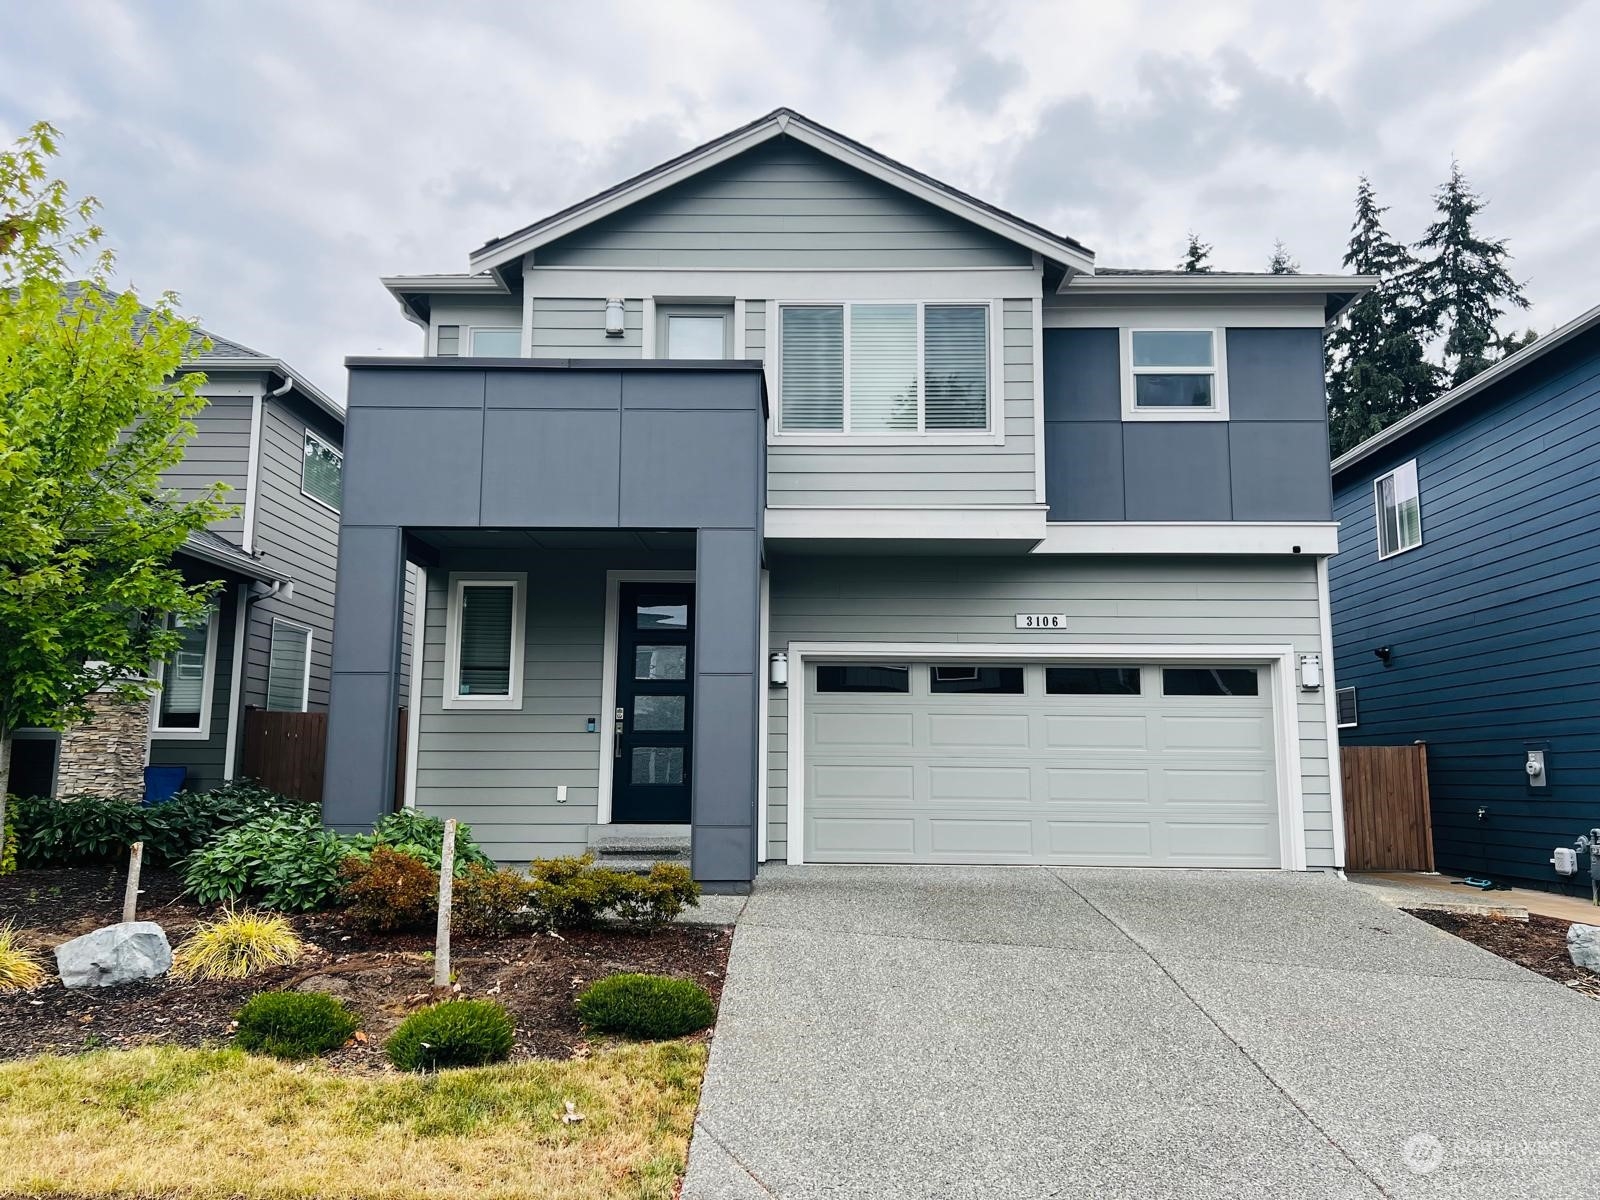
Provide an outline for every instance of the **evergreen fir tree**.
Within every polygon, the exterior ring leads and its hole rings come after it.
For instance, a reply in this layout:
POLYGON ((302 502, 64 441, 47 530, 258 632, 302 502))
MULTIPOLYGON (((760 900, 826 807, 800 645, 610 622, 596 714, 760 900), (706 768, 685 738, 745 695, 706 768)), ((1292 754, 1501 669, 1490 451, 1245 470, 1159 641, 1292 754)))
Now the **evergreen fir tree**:
POLYGON ((1213 247, 1209 244, 1202 243, 1194 232, 1190 231, 1188 235, 1188 241, 1183 259, 1178 265, 1179 270, 1186 273, 1209 273, 1212 269, 1209 263, 1209 257, 1213 247))
POLYGON ((1296 274, 1300 272, 1300 265, 1289 253, 1285 244, 1281 239, 1276 239, 1268 267, 1268 272, 1275 275, 1296 274))
POLYGON ((1457 162, 1452 160, 1450 179, 1435 193, 1436 218, 1414 249, 1432 253, 1415 268, 1412 287, 1421 301, 1420 316, 1429 332, 1444 336, 1443 355, 1450 386, 1462 384, 1503 356, 1504 346, 1495 324, 1509 307, 1526 309, 1529 304, 1506 265, 1510 257, 1504 240, 1481 238, 1472 223, 1487 203, 1471 189, 1457 162))
POLYGON ((1439 392, 1439 370, 1424 357, 1420 303, 1409 286, 1417 264, 1407 249, 1387 235, 1381 220, 1388 207, 1378 205, 1372 184, 1364 175, 1358 182, 1355 219, 1343 265, 1357 273, 1376 276, 1381 282, 1346 312, 1328 342, 1328 401, 1331 451, 1337 457, 1401 417, 1432 400, 1439 392))

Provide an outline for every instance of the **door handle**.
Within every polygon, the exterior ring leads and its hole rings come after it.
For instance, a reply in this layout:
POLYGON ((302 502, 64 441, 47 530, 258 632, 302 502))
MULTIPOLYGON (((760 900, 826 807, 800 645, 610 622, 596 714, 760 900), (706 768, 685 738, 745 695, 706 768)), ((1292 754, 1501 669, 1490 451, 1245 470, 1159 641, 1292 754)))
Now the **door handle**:
POLYGON ((619 705, 614 711, 614 758, 619 760, 622 756, 622 737, 624 732, 625 716, 625 709, 619 705))

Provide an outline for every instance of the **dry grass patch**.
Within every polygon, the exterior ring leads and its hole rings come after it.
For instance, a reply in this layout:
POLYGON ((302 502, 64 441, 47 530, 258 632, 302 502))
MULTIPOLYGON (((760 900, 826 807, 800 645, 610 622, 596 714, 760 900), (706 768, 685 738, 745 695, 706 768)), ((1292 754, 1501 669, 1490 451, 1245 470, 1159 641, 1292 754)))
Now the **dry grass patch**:
POLYGON ((24 1060, 0 1066, 0 1195, 205 1198, 333 1195, 355 1198, 547 1197, 580 1200, 622 1197, 667 1200, 682 1170, 707 1051, 702 1043, 673 1042, 610 1048, 583 1060, 531 1062, 421 1076, 339 1074, 318 1066, 294 1067, 232 1051, 159 1048, 24 1060), (583 1120, 564 1122, 568 1101, 583 1120))

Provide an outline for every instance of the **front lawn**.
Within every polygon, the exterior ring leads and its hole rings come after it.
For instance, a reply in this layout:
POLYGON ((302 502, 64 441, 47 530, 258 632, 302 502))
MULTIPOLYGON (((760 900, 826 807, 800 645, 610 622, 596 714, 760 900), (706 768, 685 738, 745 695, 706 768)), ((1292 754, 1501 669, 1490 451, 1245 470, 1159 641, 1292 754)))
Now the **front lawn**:
POLYGON ((342 1072, 319 1064, 292 1066, 230 1050, 192 1050, 166 1046, 22 1060, 0 1066, 0 1195, 193 1198, 323 1196, 362 1198, 457 1197, 668 1198, 682 1169, 706 1057, 703 1041, 611 1046, 567 1061, 531 1061, 423 1076, 342 1072))

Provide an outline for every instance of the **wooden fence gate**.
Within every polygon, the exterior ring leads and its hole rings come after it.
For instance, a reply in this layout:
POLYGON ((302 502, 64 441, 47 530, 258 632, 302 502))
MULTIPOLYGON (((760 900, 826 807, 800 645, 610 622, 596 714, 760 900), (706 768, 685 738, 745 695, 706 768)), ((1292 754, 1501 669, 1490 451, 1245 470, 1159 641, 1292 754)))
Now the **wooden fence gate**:
MULTIPOLYGON (((257 780, 278 793, 321 804, 322 799, 327 733, 326 712, 277 712, 249 706, 245 715, 241 775, 257 780)), ((403 807, 408 714, 406 708, 400 708, 395 769, 394 808, 403 807)))
POLYGON ((1435 869, 1425 744, 1397 746, 1350 746, 1340 748, 1346 828, 1346 868, 1353 871, 1431 871, 1435 869))

